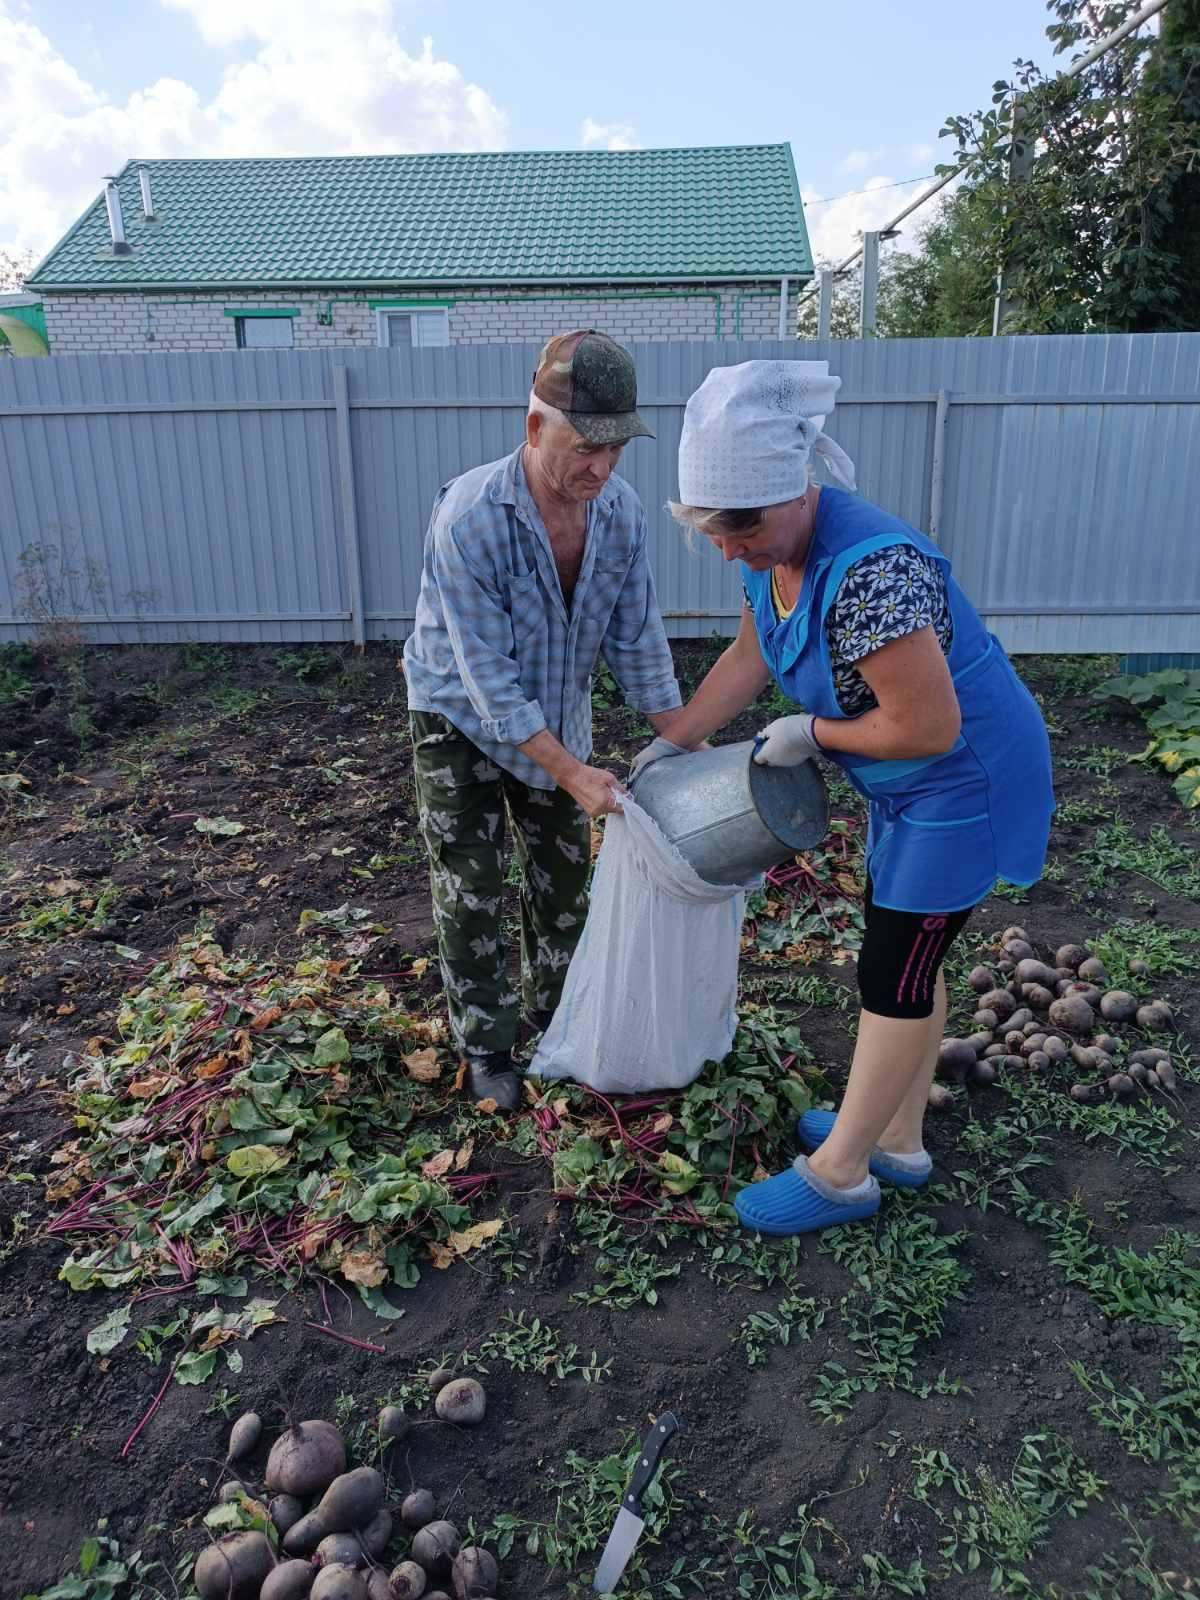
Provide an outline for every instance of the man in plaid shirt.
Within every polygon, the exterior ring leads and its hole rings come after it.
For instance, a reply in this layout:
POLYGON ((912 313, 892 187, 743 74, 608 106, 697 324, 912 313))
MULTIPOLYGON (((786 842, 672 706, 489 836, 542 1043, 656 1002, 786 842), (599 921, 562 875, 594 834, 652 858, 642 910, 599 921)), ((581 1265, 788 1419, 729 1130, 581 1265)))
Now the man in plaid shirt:
POLYGON ((628 701, 665 737, 681 702, 648 562, 646 517, 635 491, 613 471, 628 439, 651 434, 637 413, 635 368, 629 353, 600 332, 583 330, 552 338, 542 352, 532 386, 524 445, 506 459, 473 469, 441 489, 426 536, 415 624, 404 651, 421 831, 430 857, 433 908, 452 1033, 465 1058, 472 1097, 514 1110, 521 1090, 513 1064, 518 1002, 505 972, 500 915, 506 818, 511 823, 521 872, 521 1001, 528 1026, 544 1030, 555 1007, 586 913, 591 819, 621 808, 613 775, 591 765, 591 675, 602 654, 628 701))

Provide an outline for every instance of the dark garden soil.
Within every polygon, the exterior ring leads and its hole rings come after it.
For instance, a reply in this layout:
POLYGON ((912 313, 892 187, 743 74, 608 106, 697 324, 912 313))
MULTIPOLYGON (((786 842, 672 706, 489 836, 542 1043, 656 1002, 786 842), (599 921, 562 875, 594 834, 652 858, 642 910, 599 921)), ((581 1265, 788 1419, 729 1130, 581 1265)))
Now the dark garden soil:
MULTIPOLYGON (((398 648, 367 652, 267 647, 92 650, 81 687, 31 669, 29 690, 0 703, 0 771, 23 778, 0 790, 0 1522, 5 1533, 0 1595, 36 1593, 69 1572, 96 1526, 150 1567, 141 1592, 173 1595, 176 1564, 202 1544, 231 1414, 255 1408, 268 1431, 245 1476, 254 1482, 283 1418, 341 1417, 351 1435, 393 1397, 421 1420, 387 1461, 396 1490, 427 1484, 460 1526, 510 1533, 502 1596, 566 1596, 588 1590, 592 1558, 574 1548, 616 1510, 604 1465, 668 1406, 684 1419, 665 1511, 630 1594, 772 1597, 871 1594, 1169 1595, 1200 1581, 1200 1393, 1172 1377, 1175 1359, 1200 1348, 1198 1113, 1194 971, 1200 964, 1200 835, 1159 771, 1127 760, 1146 743, 1138 717, 1090 694, 1104 671, 1078 660, 1021 663, 1051 719, 1061 806, 1049 879, 1026 896, 993 899, 976 914, 966 945, 973 959, 1009 922, 1023 925, 1040 952, 1109 935, 1116 956, 1144 953, 1177 1017, 1178 1098, 1160 1105, 1076 1107, 1061 1076, 1032 1099, 1005 1085, 956 1093, 954 1107, 927 1120, 938 1185, 912 1200, 889 1198, 860 1255, 816 1241, 719 1255, 736 1230, 660 1229, 634 1210, 597 1244, 596 1212, 554 1193, 548 1163, 480 1133, 469 1171, 502 1175, 471 1201, 472 1219, 509 1218, 499 1241, 388 1295, 404 1316, 383 1322, 341 1282, 254 1283, 282 1317, 238 1344, 243 1366, 190 1387, 174 1383, 125 1457, 121 1449, 168 1376, 178 1343, 154 1366, 129 1336, 107 1355, 88 1354, 85 1338, 131 1291, 73 1291, 57 1275, 73 1241, 43 1232, 65 1203, 43 1197, 61 1175, 51 1157, 80 1131, 64 1091, 93 1039, 116 1039, 122 996, 202 922, 225 954, 284 970, 315 949, 302 911, 365 910, 373 928, 354 959, 415 1017, 439 1014, 424 858, 417 832, 398 648), (598 1381, 526 1370, 498 1353, 485 1359, 488 1415, 473 1432, 435 1422, 419 1373, 477 1348, 520 1313, 611 1369, 598 1381), (640 1293, 579 1300, 630 1249, 637 1261, 682 1269, 640 1293), (929 1288, 898 1334, 890 1331, 888 1283, 929 1288), (1105 1381, 1125 1406, 1123 1430, 1102 1427, 1105 1381), (197 832, 201 818, 244 824, 239 834, 197 832), (379 1349, 335 1340, 322 1325, 379 1349)), ((792 959, 766 948, 753 924, 743 960, 744 997, 800 1029, 815 1090, 841 1087, 852 1051, 852 966, 806 935, 792 959)), ((597 758, 619 771, 647 734, 602 682, 597 705, 597 758)), ((677 646, 681 677, 698 682, 715 648, 701 641, 677 646)), ((180 1298, 135 1300, 131 1330, 166 1321, 180 1298)))

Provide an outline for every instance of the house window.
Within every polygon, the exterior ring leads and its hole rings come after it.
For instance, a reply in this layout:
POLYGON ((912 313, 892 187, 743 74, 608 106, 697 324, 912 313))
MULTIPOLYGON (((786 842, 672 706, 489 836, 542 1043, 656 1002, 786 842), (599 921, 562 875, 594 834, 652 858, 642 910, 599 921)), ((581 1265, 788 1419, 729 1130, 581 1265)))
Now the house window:
POLYGON ((283 348, 292 347, 294 343, 292 314, 275 315, 267 314, 252 316, 239 316, 235 317, 236 340, 238 348, 283 348))
POLYGON ((450 344, 447 309, 441 308, 423 309, 409 308, 379 308, 377 312, 378 344, 383 347, 406 348, 446 347, 450 344))

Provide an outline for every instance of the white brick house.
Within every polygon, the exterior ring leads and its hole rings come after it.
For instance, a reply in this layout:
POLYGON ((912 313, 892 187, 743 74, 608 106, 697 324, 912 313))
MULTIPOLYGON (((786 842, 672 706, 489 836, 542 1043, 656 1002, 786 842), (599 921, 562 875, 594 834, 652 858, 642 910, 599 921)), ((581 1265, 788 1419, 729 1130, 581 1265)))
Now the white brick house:
POLYGON ((705 149, 130 162, 31 275, 25 287, 40 296, 51 354, 534 342, 569 327, 596 326, 625 341, 787 337, 794 332, 796 294, 812 275, 811 253, 789 145, 705 149))

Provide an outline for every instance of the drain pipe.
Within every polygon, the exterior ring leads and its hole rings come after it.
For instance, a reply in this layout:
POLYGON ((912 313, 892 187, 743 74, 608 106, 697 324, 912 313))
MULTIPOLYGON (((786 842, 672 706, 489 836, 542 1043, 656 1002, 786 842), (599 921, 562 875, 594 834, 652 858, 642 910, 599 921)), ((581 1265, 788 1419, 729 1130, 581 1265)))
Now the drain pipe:
POLYGON ((785 276, 780 279, 780 287, 777 337, 780 342, 785 341, 787 337, 789 298, 789 279, 785 276))
POLYGON ((105 179, 105 199, 110 230, 112 254, 117 255, 126 255, 131 253, 131 246, 126 241, 120 195, 115 178, 108 175, 105 179))

